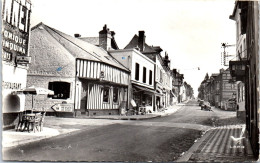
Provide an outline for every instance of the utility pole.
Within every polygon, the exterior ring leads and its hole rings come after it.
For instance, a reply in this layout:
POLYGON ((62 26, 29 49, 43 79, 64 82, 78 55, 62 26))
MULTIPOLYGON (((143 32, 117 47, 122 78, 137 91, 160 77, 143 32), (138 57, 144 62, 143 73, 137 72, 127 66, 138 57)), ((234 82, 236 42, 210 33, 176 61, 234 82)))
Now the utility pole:
MULTIPOLYGON (((221 43, 221 47, 225 50, 221 53, 221 62, 223 57, 223 65, 226 66, 230 65, 225 62, 228 61, 228 57, 232 56, 234 55, 228 55, 227 51, 226 53, 226 48, 228 47, 235 46, 235 44, 233 45, 228 45, 228 43, 221 43)), ((222 65, 222 62, 221 63, 222 65)))

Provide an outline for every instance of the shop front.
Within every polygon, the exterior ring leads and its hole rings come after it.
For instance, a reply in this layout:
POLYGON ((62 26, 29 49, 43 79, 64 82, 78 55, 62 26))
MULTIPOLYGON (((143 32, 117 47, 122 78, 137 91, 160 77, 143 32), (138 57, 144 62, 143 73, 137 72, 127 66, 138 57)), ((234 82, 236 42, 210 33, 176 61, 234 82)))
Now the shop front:
POLYGON ((117 67, 101 62, 91 61, 83 59, 77 59, 76 61, 77 73, 76 81, 77 80, 76 88, 75 105, 75 110, 78 114, 82 114, 91 116, 106 115, 115 115, 124 114, 128 108, 128 101, 129 73, 126 69, 120 69, 117 67))
POLYGON ((165 90, 160 86, 161 85, 157 83, 156 86, 156 90, 154 95, 155 97, 155 102, 156 104, 155 111, 158 111, 164 108, 165 108, 166 101, 166 97, 165 90))
POLYGON ((141 112, 143 109, 144 111, 145 109, 146 113, 151 113, 155 110, 153 110, 154 106, 153 104, 155 91, 151 89, 141 86, 139 86, 135 84, 133 84, 133 99, 135 102, 137 106, 137 110, 141 112))
POLYGON ((128 89, 127 86, 117 85, 118 84, 113 84, 106 82, 97 81, 82 79, 82 78, 78 80, 81 84, 80 98, 78 102, 80 102, 79 106, 80 114, 92 116, 105 115, 116 115, 123 114, 126 112, 128 99, 127 97, 128 93, 128 89))
POLYGON ((19 3, 16 1, 8 0, 2 1, 2 21, 2 83, 2 105, 3 121, 3 125, 4 129, 10 128, 14 128, 14 122, 19 112, 24 110, 25 100, 25 96, 12 94, 12 92, 16 91, 22 88, 26 87, 28 65, 30 62, 29 51, 28 53, 29 39, 31 4, 26 0, 19 3), (20 17, 18 18, 18 13, 20 17), (12 12, 8 12, 12 10, 12 12))

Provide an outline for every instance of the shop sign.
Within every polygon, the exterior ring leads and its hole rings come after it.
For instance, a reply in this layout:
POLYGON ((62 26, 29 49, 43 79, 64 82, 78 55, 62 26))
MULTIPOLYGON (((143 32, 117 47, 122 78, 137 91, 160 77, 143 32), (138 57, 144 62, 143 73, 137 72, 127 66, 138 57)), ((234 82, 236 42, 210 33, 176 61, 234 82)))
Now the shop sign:
POLYGON ((21 64, 27 64, 31 63, 31 57, 25 56, 17 56, 16 59, 16 63, 21 64))
POLYGON ((16 61, 13 59, 17 56, 27 56, 28 50, 28 43, 29 37, 28 33, 21 32, 18 28, 12 27, 8 24, 5 22, 4 21, 3 26, 4 28, 2 34, 2 41, 3 53, 3 57, 2 55, 3 60, 12 62, 16 61))
POLYGON ((8 52, 4 51, 3 50, 2 59, 5 61, 9 61, 9 63, 12 59, 12 54, 8 52))
POLYGON ((9 82, 2 81, 2 88, 5 89, 12 89, 13 91, 13 89, 17 90, 21 89, 21 85, 23 84, 19 83, 9 82))
POLYGON ((53 109, 58 112, 72 112, 73 110, 73 104, 57 104, 53 106, 53 109))
POLYGON ((104 78, 104 71, 101 71, 100 74, 100 78, 104 78))

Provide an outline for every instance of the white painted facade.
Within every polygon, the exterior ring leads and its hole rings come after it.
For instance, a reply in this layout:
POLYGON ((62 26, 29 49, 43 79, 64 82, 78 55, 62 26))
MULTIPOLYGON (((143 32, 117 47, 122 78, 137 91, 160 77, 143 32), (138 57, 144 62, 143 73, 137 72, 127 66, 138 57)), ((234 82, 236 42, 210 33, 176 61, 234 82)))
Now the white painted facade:
POLYGON ((110 51, 110 52, 114 57, 115 58, 127 68, 131 71, 131 82, 151 89, 154 89, 154 69, 155 63, 147 57, 135 49, 126 49, 124 50, 120 50, 110 51), (136 63, 140 64, 139 65, 139 80, 136 80, 135 76, 136 68, 136 63), (143 67, 147 68, 146 69, 146 82, 143 82, 143 67), (150 73, 149 74, 150 70, 152 73, 152 79, 151 84, 149 83, 150 73))
POLYGON ((154 93, 155 93, 154 88, 154 75, 155 63, 150 59, 137 50, 135 49, 125 49, 123 50, 119 50, 109 51, 111 55, 115 58, 122 64, 131 71, 130 80, 131 78, 131 88, 129 92, 129 100, 133 99, 139 107, 142 106, 151 111, 155 110, 154 109, 154 102, 155 98, 154 93))
MULTIPOLYGON (((172 90, 172 80, 173 80, 170 72, 165 70, 165 68, 161 65, 163 64, 161 60, 157 54, 156 56, 156 76, 155 80, 156 84, 156 89, 159 94, 161 94, 161 96, 158 96, 157 99, 160 98, 160 102, 164 107, 168 107, 170 104, 170 100, 171 96, 170 94, 172 90)), ((158 103, 158 99, 157 102, 155 103, 158 103)))

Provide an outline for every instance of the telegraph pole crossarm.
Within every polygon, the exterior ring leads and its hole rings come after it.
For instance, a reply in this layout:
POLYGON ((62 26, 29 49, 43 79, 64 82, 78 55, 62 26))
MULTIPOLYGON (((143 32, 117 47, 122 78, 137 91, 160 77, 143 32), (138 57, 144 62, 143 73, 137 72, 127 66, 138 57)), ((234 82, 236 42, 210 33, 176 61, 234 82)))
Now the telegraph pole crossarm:
POLYGON ((226 64, 227 58, 227 57, 234 56, 232 55, 228 55, 226 51, 225 50, 227 47, 231 47, 236 45, 235 44, 231 45, 228 45, 228 43, 221 43, 221 48, 225 49, 224 50, 224 51, 220 54, 223 54, 223 64, 224 66, 228 66, 228 64, 226 64))

